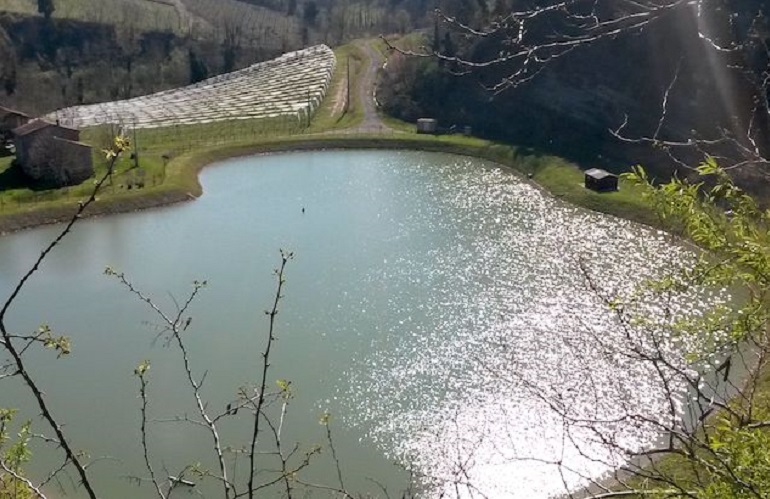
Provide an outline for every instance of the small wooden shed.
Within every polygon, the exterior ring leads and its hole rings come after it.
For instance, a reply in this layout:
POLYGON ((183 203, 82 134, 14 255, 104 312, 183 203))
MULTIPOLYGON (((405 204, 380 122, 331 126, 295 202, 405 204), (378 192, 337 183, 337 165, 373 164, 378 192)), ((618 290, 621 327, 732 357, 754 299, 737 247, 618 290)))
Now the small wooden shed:
POLYGON ((612 192, 618 190, 618 176, 602 169, 593 168, 585 171, 585 187, 598 192, 612 192))
POLYGON ((428 134, 433 134, 437 133, 438 127, 438 123, 436 119, 428 118, 421 118, 417 120, 417 133, 428 134))

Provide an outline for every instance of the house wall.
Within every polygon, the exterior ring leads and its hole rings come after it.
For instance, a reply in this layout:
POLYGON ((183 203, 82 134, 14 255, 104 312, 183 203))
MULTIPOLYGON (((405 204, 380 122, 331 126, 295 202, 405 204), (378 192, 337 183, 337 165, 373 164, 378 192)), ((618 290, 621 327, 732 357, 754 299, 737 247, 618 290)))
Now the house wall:
POLYGON ((92 161, 92 148, 88 145, 56 137, 53 141, 54 149, 54 160, 50 163, 49 167, 43 174, 46 180, 53 182, 59 185, 68 185, 77 184, 82 182, 93 175, 94 171, 92 161))
POLYGON ((14 129, 23 125, 27 123, 30 119, 29 117, 16 113, 11 112, 3 114, 0 110, 0 133, 7 133, 14 129))
POLYGON ((37 180, 41 180, 43 171, 51 156, 52 141, 55 136, 55 127, 47 127, 34 132, 16 138, 17 159, 24 173, 33 179, 37 180))
MULTIPOLYGON (((17 136, 15 140, 16 152, 16 156, 17 160, 25 174, 34 179, 39 179, 39 172, 35 165, 38 163, 43 156, 43 149, 42 145, 46 140, 45 135, 36 136, 34 133, 29 135, 17 136)), ((45 134, 42 130, 39 134, 45 134)))
POLYGON ((78 130, 73 130, 51 126, 20 137, 16 138, 17 157, 23 172, 33 179, 53 183, 57 185, 68 185, 82 182, 93 174, 93 169, 90 146, 77 142, 79 135, 78 130))
POLYGON ((588 175, 585 175, 585 187, 599 192, 612 191, 617 190, 618 184, 617 177, 609 176, 598 179, 588 175))
POLYGON ((438 124, 436 120, 432 119, 418 119, 417 124, 417 133, 436 133, 438 124))

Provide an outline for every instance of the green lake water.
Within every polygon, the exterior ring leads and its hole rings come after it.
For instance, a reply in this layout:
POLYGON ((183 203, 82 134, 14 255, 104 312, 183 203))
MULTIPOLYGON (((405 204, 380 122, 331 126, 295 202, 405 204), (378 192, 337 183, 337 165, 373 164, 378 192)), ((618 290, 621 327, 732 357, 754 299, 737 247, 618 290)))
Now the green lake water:
MULTIPOLYGON (((279 263, 279 248, 296 253, 286 270, 286 285, 278 319, 269 380, 290 379, 295 395, 288 407, 282 438, 288 451, 298 442, 299 454, 326 441, 319 417, 328 410, 346 487, 354 491, 379 494, 374 479, 395 494, 409 485, 409 475, 393 462, 412 465, 425 495, 467 493, 466 479, 491 497, 547 497, 565 489, 549 461, 558 456, 587 476, 602 474, 613 460, 586 437, 586 449, 603 457, 604 465, 585 459, 566 441, 558 418, 549 412, 545 397, 572 397, 574 410, 611 412, 619 399, 654 415, 662 406, 653 386, 639 390, 650 373, 602 355, 591 338, 612 334, 612 318, 587 288, 580 261, 609 292, 622 292, 689 254, 659 233, 617 219, 576 209, 545 195, 497 165, 470 158, 433 153, 386 151, 330 151, 281 154, 234 159, 206 168, 201 177, 205 195, 193 202, 161 209, 83 221, 45 263, 8 314, 7 324, 19 333, 31 332, 43 323, 72 338, 74 353, 57 361, 53 352, 31 352, 28 362, 75 445, 97 460, 89 469, 100 496, 109 499, 151 497, 152 490, 131 477, 146 477, 140 446, 138 384, 131 372, 142 359, 150 359, 150 449, 160 476, 177 475, 184 466, 196 462, 214 470, 209 436, 196 426, 158 421, 183 415, 196 416, 189 386, 185 384, 178 351, 159 334, 157 317, 102 270, 108 265, 122 272, 166 310, 173 312, 198 279, 209 283, 191 308, 192 322, 185 334, 196 377, 206 376, 202 393, 215 413, 237 398, 239 388, 257 382, 275 282, 272 271, 279 263), (607 402, 598 402, 585 391, 588 379, 594 391, 598 385, 607 402)), ((46 227, 0 238, 0 291, 4 296, 59 228, 46 227)), ((0 384, 0 407, 18 407, 39 432, 50 434, 24 390, 7 379, 0 384)), ((327 450, 301 476, 304 480, 337 486, 337 476, 327 450)), ((246 411, 221 426, 225 446, 245 445, 250 423, 246 411)), ((61 461, 60 452, 36 442, 30 472, 38 478, 61 461)), ((52 497, 81 497, 71 472, 46 488, 52 497)), ((655 436, 650 431, 618 430, 629 446, 642 446, 655 436)), ((204 497, 221 497, 218 485, 204 482, 194 490, 204 497)), ((565 473, 569 488, 585 483, 577 474, 565 473)), ((241 456, 234 465, 240 479, 248 462, 241 456)), ((267 457, 261 467, 275 467, 267 457)))

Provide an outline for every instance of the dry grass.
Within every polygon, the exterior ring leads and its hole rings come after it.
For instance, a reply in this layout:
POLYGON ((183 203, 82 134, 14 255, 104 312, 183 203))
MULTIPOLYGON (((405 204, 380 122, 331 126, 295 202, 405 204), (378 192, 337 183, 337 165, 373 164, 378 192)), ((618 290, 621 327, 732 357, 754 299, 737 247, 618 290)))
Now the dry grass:
POLYGON ((319 107, 311 122, 310 133, 320 132, 332 129, 348 128, 359 124, 363 119, 363 107, 359 100, 360 93, 358 89, 361 79, 365 73, 369 63, 368 56, 354 43, 350 43, 334 49, 337 63, 326 97, 319 107), (346 109, 340 113, 337 105, 337 99, 346 98, 346 89, 348 69, 350 65, 350 101, 346 109))
POLYGON ((294 50, 300 48, 300 25, 297 17, 289 17, 269 9, 236 0, 182 0, 190 12, 195 18, 197 34, 201 33, 217 38, 222 37, 224 33, 240 30, 241 43, 246 46, 260 47, 266 49, 283 51, 294 50))
POLYGON ((3 0, 0 6, 0 12, 9 12, 27 14, 37 14, 37 4, 35 0, 3 0))
POLYGON ((168 31, 179 32, 181 27, 180 20, 176 10, 172 5, 148 0, 112 0, 108 2, 103 0, 72 0, 58 3, 53 17, 65 18, 116 25, 123 27, 131 26, 141 31, 168 31))
MULTIPOLYGON (((132 27, 140 31, 170 31, 180 33, 181 29, 179 17, 173 5, 162 0, 68 0, 55 2, 55 10, 52 17, 59 19, 68 19, 117 25, 123 27, 132 27)), ((37 15, 37 0, 1 0, 0 5, 0 12, 10 12, 31 15, 37 15)))

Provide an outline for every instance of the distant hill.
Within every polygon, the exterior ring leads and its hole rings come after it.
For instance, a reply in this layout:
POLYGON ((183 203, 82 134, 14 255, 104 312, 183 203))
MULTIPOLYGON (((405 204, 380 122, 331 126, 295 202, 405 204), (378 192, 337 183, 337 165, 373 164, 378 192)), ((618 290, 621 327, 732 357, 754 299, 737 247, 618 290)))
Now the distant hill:
POLYGON ((63 107, 129 98, 189 84, 214 75, 232 71, 298 49, 320 43, 335 45, 360 36, 392 32, 404 32, 426 24, 429 1, 416 0, 77 0, 1 0, 0 5, 0 104, 35 114, 42 114, 63 107), (40 5, 48 5, 49 9, 38 10, 40 5))

